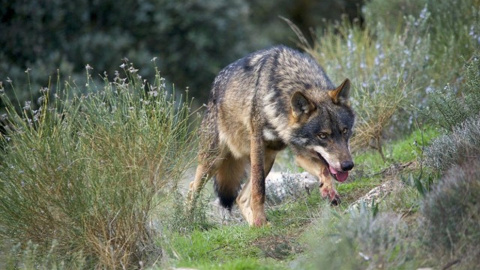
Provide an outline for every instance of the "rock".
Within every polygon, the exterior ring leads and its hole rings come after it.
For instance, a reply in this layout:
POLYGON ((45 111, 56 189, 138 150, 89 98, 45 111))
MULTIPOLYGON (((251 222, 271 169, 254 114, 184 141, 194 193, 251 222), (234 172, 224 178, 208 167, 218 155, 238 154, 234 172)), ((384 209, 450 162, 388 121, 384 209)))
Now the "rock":
POLYGON ((394 188, 394 182, 395 181, 391 180, 386 182, 381 185, 376 187, 371 190, 365 195, 353 203, 348 207, 348 210, 355 209, 359 209, 357 208, 361 205, 359 204, 364 204, 369 205, 375 200, 376 204, 383 200, 386 196, 390 194, 394 188))
POLYGON ((313 190, 319 188, 319 180, 315 177, 307 172, 299 173, 271 172, 266 179, 266 199, 269 204, 275 205, 283 202, 288 199, 294 199, 303 195, 308 194, 313 190))
MULTIPOLYGON (((293 200, 298 197, 308 195, 312 191, 319 188, 319 180, 307 172, 300 173, 270 172, 266 179, 266 203, 270 205, 277 205, 288 200, 293 200)), ((209 204, 209 208, 208 215, 210 219, 222 224, 240 223, 244 221, 237 207, 233 207, 231 211, 229 211, 221 206, 218 198, 209 204)))

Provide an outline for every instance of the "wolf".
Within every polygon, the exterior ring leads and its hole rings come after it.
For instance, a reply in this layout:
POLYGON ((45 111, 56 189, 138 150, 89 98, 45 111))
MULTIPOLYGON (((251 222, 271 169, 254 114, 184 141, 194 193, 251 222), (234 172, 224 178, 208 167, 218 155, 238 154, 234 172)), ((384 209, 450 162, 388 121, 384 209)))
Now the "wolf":
POLYGON ((355 116, 349 102, 350 80, 346 79, 336 88, 323 69, 313 58, 296 50, 283 46, 277 46, 252 53, 232 63, 219 72, 213 83, 206 109, 200 128, 200 144, 198 158, 198 166, 187 197, 188 204, 192 210, 199 193, 209 179, 214 177, 214 187, 222 205, 228 209, 236 202, 242 214, 250 226, 261 226, 267 224, 264 206, 265 202, 265 180, 274 163, 277 153, 289 147, 295 155, 296 164, 320 179, 320 193, 335 205, 341 201, 335 188, 333 179, 342 182, 346 180, 349 172, 354 166, 349 147, 355 116), (242 182, 247 176, 249 170, 250 178, 242 188, 242 182))

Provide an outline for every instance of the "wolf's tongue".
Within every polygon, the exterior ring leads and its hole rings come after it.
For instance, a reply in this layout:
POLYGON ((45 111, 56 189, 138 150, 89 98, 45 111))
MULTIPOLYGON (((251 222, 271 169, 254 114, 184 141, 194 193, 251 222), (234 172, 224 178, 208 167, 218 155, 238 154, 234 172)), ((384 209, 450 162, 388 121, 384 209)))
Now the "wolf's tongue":
POLYGON ((338 172, 336 175, 337 181, 342 182, 343 182, 347 179, 348 175, 348 172, 338 172))
POLYGON ((339 172, 336 170, 331 166, 329 166, 329 169, 332 174, 335 175, 336 180, 340 182, 344 182, 347 178, 348 176, 348 172, 339 172))

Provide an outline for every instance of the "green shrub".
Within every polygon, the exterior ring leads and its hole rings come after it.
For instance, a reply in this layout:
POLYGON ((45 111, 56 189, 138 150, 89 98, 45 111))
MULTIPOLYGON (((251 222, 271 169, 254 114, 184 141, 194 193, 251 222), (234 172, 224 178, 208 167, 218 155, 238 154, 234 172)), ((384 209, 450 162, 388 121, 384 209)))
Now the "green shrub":
POLYGON ((351 143, 354 149, 372 147, 382 151, 382 139, 395 138, 410 131, 416 119, 421 116, 421 112, 431 107, 431 96, 438 95, 439 89, 448 83, 458 79, 463 62, 471 57, 480 48, 479 9, 471 8, 479 5, 478 0, 460 1, 391 1, 378 1, 374 0, 366 4, 364 9, 365 19, 365 27, 344 23, 331 28, 320 34, 314 47, 310 47, 304 42, 303 47, 321 63, 334 81, 340 82, 345 76, 352 80, 352 104, 357 113, 357 128, 351 143))
POLYGON ((409 17, 404 23, 409 26, 399 33, 391 33, 380 23, 376 27, 363 29, 358 26, 345 23, 324 33, 313 48, 307 49, 326 69, 336 82, 345 77, 352 78, 352 104, 357 114, 357 124, 356 131, 351 143, 354 150, 371 146, 380 150, 382 145, 381 141, 392 122, 403 131, 412 126, 411 112, 407 108, 414 103, 417 107, 422 103, 422 99, 418 93, 418 87, 428 85, 430 80, 426 75, 430 60, 428 56, 430 45, 427 32, 428 13, 417 18, 409 17))
POLYGON ((433 141, 431 145, 425 150, 425 161, 426 165, 439 170, 445 171, 456 164, 461 164, 467 161, 480 158, 480 113, 457 126, 451 133, 444 135, 433 141))
POLYGON ((405 26, 404 22, 404 18, 411 15, 417 18, 421 11, 425 7, 427 0, 392 0, 388 1, 376 0, 368 0, 365 4, 363 12, 366 19, 365 23, 368 28, 375 28, 379 24, 385 26, 389 32, 399 32, 403 30, 405 26))
POLYGON ((401 219, 399 215, 391 213, 382 213, 375 214, 378 208, 371 208, 362 203, 359 209, 353 209, 344 216, 326 213, 318 220, 314 230, 307 234, 309 245, 306 257, 300 261, 301 269, 410 269, 414 269, 413 250, 409 249, 410 245, 406 238, 408 234, 408 227, 401 219))
POLYGON ((480 87, 480 56, 477 54, 470 59, 465 65, 460 76, 461 80, 453 84, 447 84, 443 90, 433 96, 433 109, 429 115, 431 119, 447 130, 452 131, 460 123, 464 121, 468 118, 476 115, 480 110, 480 87))
POLYGON ((477 201, 480 196, 480 160, 478 157, 472 159, 461 166, 453 166, 428 195, 424 201, 421 209, 424 219, 422 226, 424 228, 425 236, 424 243, 431 251, 431 257, 435 258, 436 262, 444 265, 452 261, 459 260, 458 264, 455 269, 475 269, 480 263, 480 203, 477 201), (438 262, 438 258, 443 258, 439 261, 438 262))
POLYGON ((432 60, 432 71, 429 76, 433 81, 433 86, 438 86, 442 87, 446 82, 453 81, 459 76, 459 71, 464 61, 472 56, 472 52, 479 49, 480 41, 480 0, 474 0, 455 1, 443 0, 440 1, 436 0, 394 0, 390 1, 372 0, 367 2, 364 9, 364 15, 366 19, 366 23, 368 27, 374 27, 378 24, 384 25, 390 32, 402 31, 406 28, 411 27, 404 23, 404 18, 411 16, 424 16, 429 15, 428 22, 428 34, 423 37, 431 40, 431 48, 429 52, 429 56, 432 60))
POLYGON ((148 259, 148 250, 152 248, 152 228, 148 226, 151 211, 170 189, 175 186, 186 167, 192 159, 192 145, 194 141, 188 104, 165 91, 164 82, 157 71, 155 82, 149 84, 138 77, 137 70, 127 63, 124 67, 127 77, 123 78, 117 75, 111 82, 106 79, 103 87, 96 87, 88 74, 85 89, 67 81, 62 90, 51 94, 49 89, 43 89, 39 109, 34 109, 32 103, 26 103, 21 113, 17 113, 12 103, 2 90, 1 97, 8 113, 2 116, 7 132, 0 136, 4 149, 0 151, 0 233, 4 246, 19 243, 24 247, 29 242, 36 246, 36 255, 41 256, 47 254, 54 241, 54 255, 67 262, 82 254, 87 268, 128 268, 148 259), (75 96, 76 92, 86 92, 75 96))

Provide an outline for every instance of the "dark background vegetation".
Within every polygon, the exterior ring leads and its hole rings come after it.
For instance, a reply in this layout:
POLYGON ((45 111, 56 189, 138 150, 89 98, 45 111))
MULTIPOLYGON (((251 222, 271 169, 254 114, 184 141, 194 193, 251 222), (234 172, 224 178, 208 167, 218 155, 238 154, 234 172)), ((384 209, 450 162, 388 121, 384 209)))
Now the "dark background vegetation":
POLYGON ((210 85, 217 72, 229 63, 254 50, 280 43, 294 46, 296 38, 288 26, 279 16, 290 19, 305 32, 333 21, 339 21, 344 13, 351 20, 357 19, 363 0, 297 1, 207 0, 200 1, 192 0, 171 1, 167 0, 114 0, 36 1, 32 0, 22 1, 2 0, 0 12, 0 79, 3 83, 12 80, 21 100, 39 95, 37 90, 48 85, 50 76, 55 80, 58 72, 64 78, 70 77, 80 85, 85 81, 85 67, 87 63, 94 68, 91 73, 98 79, 105 74, 111 77, 122 63, 122 59, 127 58, 139 68, 142 76, 150 79, 154 73, 152 59, 156 56, 156 62, 163 76, 178 89, 189 87, 191 95, 203 103, 207 99, 210 85), (27 69, 30 82, 25 79, 27 69))

